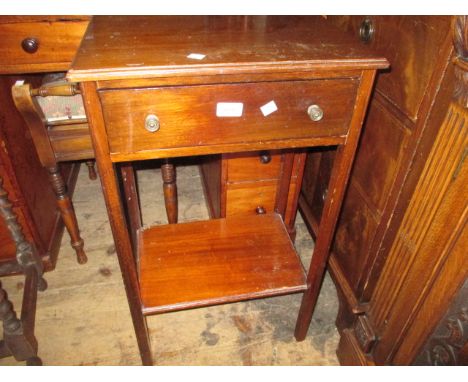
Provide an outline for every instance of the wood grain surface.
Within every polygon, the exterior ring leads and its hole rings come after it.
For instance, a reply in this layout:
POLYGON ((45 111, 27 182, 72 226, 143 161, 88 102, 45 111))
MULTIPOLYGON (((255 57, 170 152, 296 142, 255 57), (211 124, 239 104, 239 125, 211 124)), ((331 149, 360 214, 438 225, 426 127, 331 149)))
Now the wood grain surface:
POLYGON ((313 140, 324 138, 338 138, 333 141, 338 144, 347 133, 357 89, 357 81, 347 79, 340 80, 296 81, 178 87, 165 87, 149 89, 111 90, 99 92, 103 108, 111 154, 116 160, 133 159, 140 156, 180 154, 183 150, 171 150, 195 147, 192 151, 199 151, 201 146, 219 147, 220 152, 225 151, 221 146, 232 144, 256 146, 260 149, 267 141, 276 141, 279 146, 287 147, 291 144, 279 142, 288 139, 309 140, 301 145, 310 145, 313 140), (217 105, 221 102, 244 103, 241 117, 217 117, 217 105), (151 114, 156 115, 160 122, 160 129, 152 133, 145 130, 145 118, 151 114), (320 121, 312 121, 307 113, 308 107, 315 104, 322 108, 324 115, 320 121), (259 108, 273 100, 279 109, 266 117, 259 108), (161 149, 165 149, 165 154, 157 153, 161 149))
POLYGON ((270 296, 286 294, 305 290, 305 272, 279 215, 275 214, 255 215, 151 227, 141 230, 139 235, 140 273, 141 298, 145 314, 164 312, 270 296))
POLYGON ((359 46, 348 36, 319 16, 289 17, 259 16, 226 16, 114 17, 96 16, 86 34, 68 76, 74 81, 105 80, 112 79, 198 75, 205 75, 285 71, 341 68, 348 69, 375 69, 389 65, 386 60, 377 56, 368 48, 359 46), (191 59, 186 57, 192 53, 203 54, 204 58, 200 60, 191 59))

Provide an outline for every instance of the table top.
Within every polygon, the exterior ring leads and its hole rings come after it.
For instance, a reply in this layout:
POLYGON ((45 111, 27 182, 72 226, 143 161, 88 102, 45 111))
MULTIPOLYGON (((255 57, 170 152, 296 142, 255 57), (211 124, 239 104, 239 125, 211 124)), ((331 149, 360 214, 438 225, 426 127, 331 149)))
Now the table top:
POLYGON ((388 67, 387 60, 332 25, 320 16, 94 16, 89 26, 67 77, 74 81, 87 81, 187 75, 240 74, 266 72, 313 70, 345 70, 376 69, 388 67))

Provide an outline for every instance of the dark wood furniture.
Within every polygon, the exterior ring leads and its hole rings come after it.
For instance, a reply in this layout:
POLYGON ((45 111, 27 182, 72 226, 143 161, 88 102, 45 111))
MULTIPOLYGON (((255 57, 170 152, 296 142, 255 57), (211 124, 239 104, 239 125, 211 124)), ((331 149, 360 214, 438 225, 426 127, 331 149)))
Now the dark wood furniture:
POLYGON ((245 215, 265 214, 274 211, 278 198, 284 197, 279 191, 284 188, 283 182, 290 182, 284 221, 291 238, 295 239, 295 221, 298 201, 305 161, 305 152, 280 150, 264 151, 266 150, 253 153, 243 153, 214 155, 202 160, 200 167, 203 182, 205 197, 211 219, 215 218, 245 215), (293 161, 291 175, 284 173, 282 164, 289 161, 293 161))
MULTIPOLYGON (((35 97, 71 97, 79 94, 78 85, 66 83, 52 83, 33 89, 30 84, 17 83, 12 88, 12 96, 17 109, 21 114, 28 127, 41 163, 48 170, 49 180, 56 196, 57 205, 64 223, 71 238, 71 245, 75 250, 78 262, 82 264, 86 263, 87 259, 84 249, 84 242, 80 235, 78 223, 70 196, 58 166, 59 162, 68 161, 90 160, 94 158, 94 153, 85 115, 78 119, 60 119, 52 121, 48 120, 35 97)), ((90 172, 91 177, 96 178, 95 172, 90 172)))
MULTIPOLYGON (((0 141, 2 149, 0 153, 0 175, 4 180, 4 186, 13 205, 13 209, 23 230, 26 239, 35 246, 46 270, 54 269, 64 226, 56 207, 55 195, 48 181, 47 171, 42 167, 24 120, 16 109, 11 94, 11 88, 17 80, 24 80, 34 86, 41 86, 43 73, 67 70, 77 49, 90 18, 82 16, 0 16, 0 33, 2 37, 0 44, 0 96, 2 100, 0 107, 0 141), (37 49, 30 49, 31 40, 35 40, 37 49)), ((0 220, 0 274, 8 273, 12 263, 16 262, 14 244, 5 225, 0 220)), ((71 196, 79 169, 78 165, 61 164, 60 169, 71 196)))
POLYGON ((144 364, 152 364, 145 314, 302 291, 304 295, 295 333, 297 341, 305 338, 319 291, 330 245, 376 70, 388 66, 387 60, 373 54, 319 17, 94 17, 67 77, 72 81, 80 81, 105 198, 141 356, 144 364), (281 164, 281 183, 273 210, 266 214, 233 216, 214 220, 140 229, 137 233, 125 218, 122 198, 120 197, 116 169, 120 163, 178 156, 225 154, 334 145, 339 147, 330 182, 330 195, 325 201, 324 212, 310 268, 306 276, 292 245, 284 223, 294 162, 294 155, 284 155, 281 164), (260 108, 273 100, 278 109, 266 116, 260 108))
MULTIPOLYGON (((91 159, 94 155, 86 119, 48 123, 35 97, 64 97, 73 95, 80 90, 68 84, 64 86, 43 85, 43 73, 64 71, 69 68, 90 18, 86 16, 0 16, 0 32, 2 36, 0 51, 2 58, 0 65, 1 82, 3 104, 0 112, 4 122, 2 126, 2 141, 7 150, 3 159, 5 168, 2 173, 8 184, 15 188, 8 191, 15 198, 15 206, 21 209, 19 216, 28 239, 34 242, 48 269, 54 268, 64 223, 72 239, 79 263, 87 262, 71 198, 79 168, 79 163, 71 163, 85 160, 91 177, 97 177, 91 159), (17 80, 25 81, 25 85, 12 88, 17 80), (55 195, 60 216, 51 198, 55 195), (29 73, 15 76, 14 73, 29 73), (14 92, 12 99, 9 88, 14 92), (36 75, 28 74, 34 72, 41 73, 36 75), (47 186, 48 178, 52 187, 47 186), (40 168, 41 163, 47 170, 40 168)), ((175 182, 175 168, 170 162, 161 166, 163 171, 164 191, 168 220, 171 224, 177 222, 177 190, 175 182)), ((0 239, 10 249, 0 254, 0 265, 13 260, 12 243, 6 230, 0 228, 0 239)), ((130 168, 125 168, 122 180, 135 177, 130 168)))
MULTIPOLYGON (((463 190, 463 160, 466 154, 466 109, 455 107, 452 97, 454 90, 466 108, 466 74, 454 76, 452 34, 453 17, 398 16, 348 17, 328 17, 330 22, 347 31, 364 45, 372 46, 389 59, 392 69, 379 75, 356 157, 330 257, 329 268, 339 292, 340 304, 337 326, 342 336, 338 352, 342 364, 411 364, 438 321, 444 313, 466 278, 466 260, 463 266, 460 251, 466 250, 466 194, 463 190), (455 192, 460 192, 460 200, 453 197, 455 192)), ((331 150, 308 154, 300 204, 301 209, 313 232, 321 213, 321 200, 327 193, 327 181, 334 154, 331 150)), ((466 35, 466 29, 459 27, 459 39, 466 35)))
POLYGON ((26 240, 16 216, 12 208, 12 204, 8 199, 8 195, 3 186, 3 180, 0 176, 0 220, 4 222, 11 235, 12 240, 15 244, 16 254, 16 263, 12 265, 12 271, 21 271, 25 276, 25 282, 21 315, 19 320, 14 309, 0 281, 0 319, 3 323, 3 338, 0 342, 0 359, 11 355, 18 361, 26 361, 27 365, 42 365, 41 359, 37 356, 38 344, 34 334, 34 328, 37 291, 46 289, 47 285, 42 276, 43 272, 43 266, 35 247, 26 240))

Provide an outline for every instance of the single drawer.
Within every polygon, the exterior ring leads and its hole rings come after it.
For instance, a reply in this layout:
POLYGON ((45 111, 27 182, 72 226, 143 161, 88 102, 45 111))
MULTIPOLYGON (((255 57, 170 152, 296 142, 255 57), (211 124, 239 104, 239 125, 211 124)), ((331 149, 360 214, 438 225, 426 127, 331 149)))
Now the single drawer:
POLYGON ((281 166, 281 154, 277 151, 266 151, 262 152, 230 154, 223 155, 223 160, 226 160, 227 166, 227 183, 261 180, 278 179, 279 173, 281 166))
POLYGON ((336 137, 344 137, 347 133, 354 105, 358 81, 353 79, 336 79, 330 80, 292 81, 152 88, 146 89, 101 90, 100 94, 106 126, 111 154, 119 154, 123 160, 126 154, 164 149, 187 148, 197 146, 200 154, 200 146, 219 147, 254 144, 283 141, 290 139, 308 139, 336 137), (150 133, 145 127, 145 121, 148 115, 156 115, 158 122, 158 130, 150 133), (323 118, 313 121, 308 112, 310 105, 318 105, 323 112, 323 118), (229 104, 242 104, 240 116, 219 116, 233 112, 240 112, 238 108, 229 109, 229 104), (261 108, 273 101, 277 110, 269 109, 270 114, 264 115, 261 108), (221 107, 228 103, 228 108, 221 107))
POLYGON ((71 63, 77 50, 88 24, 89 20, 76 20, 58 21, 1 23, 0 18, 0 34, 1 38, 0 47, 0 54, 1 58, 0 68, 0 72, 7 73, 27 71, 45 70, 49 68, 52 70, 66 70, 71 63))
POLYGON ((260 182, 243 183, 241 187, 239 184, 229 185, 226 192, 226 217, 247 214, 256 214, 256 208, 261 207, 267 213, 274 212, 276 198, 277 182, 275 181, 264 181, 260 182))

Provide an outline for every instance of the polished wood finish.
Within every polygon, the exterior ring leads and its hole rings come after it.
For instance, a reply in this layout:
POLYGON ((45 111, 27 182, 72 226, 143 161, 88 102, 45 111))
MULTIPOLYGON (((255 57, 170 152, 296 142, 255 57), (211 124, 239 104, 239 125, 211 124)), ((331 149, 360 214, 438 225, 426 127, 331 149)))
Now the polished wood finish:
MULTIPOLYGON (((118 162, 179 156, 230 153, 234 152, 297 148, 312 145, 339 145, 341 154, 331 184, 332 191, 326 202, 327 213, 323 220, 313 257, 317 259, 309 271, 303 305, 298 320, 300 338, 307 330, 328 255, 329 248, 376 69, 388 66, 386 61, 353 43, 319 17, 244 17, 194 17, 156 18, 94 17, 67 78, 80 81, 108 212, 143 363, 152 364, 150 346, 142 306, 142 286, 137 267, 141 253, 136 253, 136 263, 118 189, 116 170, 118 162), (245 121, 241 124, 235 118, 215 117, 214 102, 225 96, 224 102, 231 101, 234 94, 245 98, 245 121), (325 115, 321 121, 313 122, 306 112, 314 97, 301 90, 316 91, 323 100, 325 115), (278 111, 266 117, 262 116, 257 109, 278 94, 278 111), (156 114, 161 121, 160 129, 152 134, 145 130, 144 123, 147 114, 156 114), (193 48, 210 49, 204 62, 194 64, 186 57, 193 48), (117 45, 105 43, 112 35, 117 45), (269 76, 271 83, 255 81, 269 76), (148 54, 155 49, 159 54, 148 54), (309 73, 302 77, 299 71, 309 73)), ((294 155, 283 155, 274 210, 284 217, 288 210, 294 155)), ((230 229, 210 237, 210 246, 221 245, 226 250, 237 244, 232 240, 223 246, 223 235, 229 235, 230 229)), ((267 218, 268 213, 246 217, 226 217, 223 224, 267 218)), ((177 250, 186 252, 185 263, 190 261, 193 248, 184 240, 176 239, 177 250)), ((160 228, 178 234, 179 225, 160 228)), ((257 236, 268 230, 268 224, 255 229, 257 236)), ((158 289, 145 283, 145 293, 151 289, 153 294, 158 289)), ((158 252, 144 257, 157 262, 158 252)), ((191 273, 186 266, 177 270, 182 274, 191 273)), ((204 304, 202 297, 189 305, 204 304)), ((232 295, 227 287, 225 299, 232 295)), ((140 267, 142 278, 147 269, 140 267)))
MULTIPOLYGON (((87 258, 83 248, 84 242, 80 235, 78 224, 72 201, 68 192, 66 185, 58 167, 58 160, 53 148, 49 133, 48 125, 43 114, 41 109, 32 94, 37 94, 40 96, 71 96, 77 94, 75 85, 60 86, 55 87, 51 86, 34 89, 28 84, 19 85, 15 84, 12 88, 12 94, 16 107, 23 117, 28 127, 34 142, 35 148, 42 165, 47 168, 49 175, 49 179, 56 196, 57 205, 60 211, 63 220, 71 239, 71 245, 75 250, 78 263, 83 264, 87 262, 87 258)), ((93 154, 89 147, 74 147, 73 143, 80 141, 87 143, 88 139, 79 136, 78 141, 73 139, 71 143, 71 151, 65 154, 69 159, 74 160, 80 159, 84 157, 88 159, 93 157, 93 154), (73 157, 73 153, 78 153, 77 158, 73 157), (89 153, 90 157, 85 156, 89 153)), ((62 141, 71 135, 67 129, 72 124, 66 124, 64 129, 54 131, 56 138, 59 133, 65 131, 65 134, 58 135, 58 140, 62 141)), ((79 131, 85 134, 88 133, 86 129, 74 130, 79 131)), ((77 121, 82 124, 87 121, 77 121)))
POLYGON ((226 216, 233 216, 251 214, 256 214, 257 208, 260 207, 265 211, 270 213, 275 211, 277 184, 277 180, 273 181, 262 181, 246 184, 236 185, 228 185, 226 192, 226 216))
POLYGON ((78 224, 73 204, 66 188, 66 186, 57 166, 51 166, 53 167, 48 167, 49 179, 56 196, 57 201, 57 205, 60 211, 63 220, 71 239, 71 245, 75 250, 78 263, 83 264, 87 263, 87 257, 84 251, 84 242, 80 235, 78 224))
POLYGON ((365 46, 358 46, 352 38, 329 26, 324 18, 296 17, 275 18, 264 16, 253 18, 248 16, 218 17, 192 16, 151 18, 145 17, 133 18, 130 26, 128 17, 115 16, 111 18, 93 17, 93 32, 88 33, 88 39, 84 41, 69 73, 69 78, 75 81, 94 81, 170 77, 172 83, 178 81, 177 77, 228 75, 278 72, 342 70, 341 75, 350 75, 342 71, 383 68, 388 65, 387 60, 377 56, 365 46), (190 53, 199 53, 207 55, 202 61, 186 59, 190 53), (159 54, 155 54, 148 46, 148 42, 160 46, 159 54), (140 41, 134 41, 134 35, 142 36, 140 41), (132 48, 122 52, 121 46, 127 46, 132 48), (156 34, 155 30, 165 30, 164 34, 156 34), (231 47, 236 46, 235 51, 231 47))
MULTIPOLYGON (((369 17, 376 27, 373 39, 364 45, 372 46, 390 58, 394 58, 391 71, 380 73, 376 82, 376 87, 361 139, 332 250, 333 260, 330 264, 330 270, 338 286, 343 292, 337 326, 341 330, 352 325, 356 312, 361 312, 372 294, 402 216, 415 185, 421 166, 416 164, 418 158, 428 154, 430 143, 443 120, 451 81, 446 69, 450 61, 451 45, 449 17, 369 17), (415 52, 423 46, 428 46, 415 62, 415 52)), ((301 208, 311 227, 317 226, 322 209, 320 200, 328 191, 326 187, 334 157, 333 151, 309 153, 301 202, 301 208)), ((358 40, 358 29, 365 17, 353 16, 349 17, 328 17, 329 21, 347 30, 358 40)))
POLYGON ((2 38, 0 45, 0 55, 2 59, 0 66, 0 74, 25 73, 67 70, 73 58, 90 19, 86 16, 78 16, 74 17, 68 16, 26 16, 22 17, 6 16, 0 16, 0 34, 2 38))
POLYGON ((304 294, 295 331, 295 335, 296 339, 301 340, 305 338, 312 316, 316 301, 318 297, 324 271, 326 266, 335 228, 349 175, 351 168, 350 163, 352 163, 359 138, 360 128, 363 122, 367 106, 370 96, 370 92, 362 91, 365 89, 370 89, 373 83, 375 72, 367 72, 363 74, 361 86, 363 90, 359 91, 354 113, 347 139, 347 144, 339 147, 337 153, 334 164, 328 189, 329 193, 325 201, 314 250, 307 281, 309 288, 304 294))
POLYGON ((240 215, 264 213, 283 210, 285 224, 293 240, 295 236, 295 220, 300 187, 304 166, 305 154, 297 150, 294 154, 283 151, 261 151, 252 153, 225 154, 221 156, 212 157, 202 160, 200 167, 204 189, 209 211, 212 218, 226 217, 240 215), (283 162, 286 157, 293 158, 293 166, 290 173, 283 172, 283 162), (285 201, 286 205, 276 208, 280 201, 285 201))
POLYGON ((245 154, 247 153, 228 154, 223 157, 227 160, 227 165, 228 183, 236 183, 260 180, 277 180, 281 164, 281 157, 280 152, 274 152, 264 151, 253 154, 251 153, 245 154), (270 158, 268 159, 262 162, 262 158, 270 158))
POLYGON ((144 229, 139 232, 139 269, 143 314, 159 313, 190 308, 245 300, 304 291, 306 287, 304 269, 288 235, 281 217, 277 213, 253 216, 243 216, 227 219, 217 219, 172 225, 156 226, 144 229), (185 243, 190 243, 189 249, 185 243))
MULTIPOLYGON (((19 78, 14 76, 0 76, 0 93, 2 100, 2 104, 0 108, 0 117, 3 122, 0 127, 0 140, 3 148, 0 152, 0 175, 4 180, 4 186, 8 193, 14 209, 27 240, 34 244, 47 270, 52 270, 55 266, 64 226, 59 213, 56 208, 55 196, 48 180, 47 170, 41 165, 28 129, 22 117, 16 108, 11 95, 11 88, 19 78)), ((0 253, 0 273, 3 273, 4 267, 15 261, 15 246, 5 225, 0 220, 0 241, 2 249, 0 253)), ((62 164, 60 167, 70 193, 73 191, 79 169, 79 165, 72 165, 62 164)), ((22 75, 20 79, 25 79, 36 86, 40 83, 40 75, 22 75)))
POLYGON ((250 150, 266 147, 266 141, 273 144, 282 139, 308 140, 310 145, 323 138, 335 143, 340 143, 341 139, 330 139, 334 137, 342 137, 346 135, 355 98, 357 81, 347 80, 299 81, 282 82, 215 85, 126 90, 104 90, 99 93, 104 107, 104 113, 112 158, 117 161, 142 159, 158 155, 170 156, 175 154, 181 155, 183 147, 188 151, 187 155, 194 154, 188 150, 194 146, 205 146, 207 153, 215 151, 220 152, 224 146, 233 151, 237 145, 250 146, 250 150), (217 103, 222 102, 238 102, 243 101, 243 114, 240 118, 217 117, 217 103), (314 104, 319 104, 326 114, 321 121, 315 122, 310 119, 307 113, 307 107, 314 104), (160 121, 160 130, 151 133, 145 129, 145 117, 152 114, 157 115, 160 121), (259 108, 272 100, 272 93, 279 110, 264 118, 259 108), (342 94, 343 100, 332 96, 336 92, 342 94), (185 113, 195 117, 187 118, 185 113))
MULTIPOLYGON (((447 17, 417 17, 376 18, 375 44, 395 58, 395 72, 383 73, 377 81, 376 91, 365 127, 337 231, 330 263, 330 270, 338 287, 341 304, 337 324, 342 336, 337 353, 343 364, 369 364, 407 365, 412 363, 423 345, 442 317, 467 276, 466 259, 466 184, 465 173, 467 109, 466 60, 458 58, 453 66, 452 38, 448 28, 455 19, 447 17), (429 46, 427 55, 422 53, 415 71, 413 58, 419 41, 429 46), (399 95, 394 91, 398 88, 393 80, 404 77, 408 84, 401 82, 399 95), (395 33, 403 24, 409 28, 406 33, 395 33), (429 79, 423 86, 416 79, 422 76, 429 79), (401 50, 391 51, 401 45, 401 50)), ((354 31, 358 17, 330 19, 339 25, 345 18, 345 25, 354 31)), ((466 25, 458 30, 458 36, 466 36, 466 25)), ((313 167, 316 175, 326 167, 313 167)))
POLYGON ((165 204, 166 212, 168 219, 168 224, 173 224, 177 223, 178 219, 178 206, 177 193, 176 172, 175 167, 173 163, 166 159, 161 166, 161 173, 163 181, 163 188, 165 204))
POLYGON ((152 358, 146 321, 141 312, 140 287, 130 238, 128 234, 127 224, 124 218, 124 210, 119 195, 118 183, 113 163, 109 161, 109 150, 104 121, 95 83, 91 82, 83 82, 81 86, 83 92, 85 107, 89 125, 95 151, 97 167, 100 174, 100 179, 104 192, 104 198, 109 215, 109 220, 113 235, 127 297, 142 361, 144 365, 152 365, 152 358))

